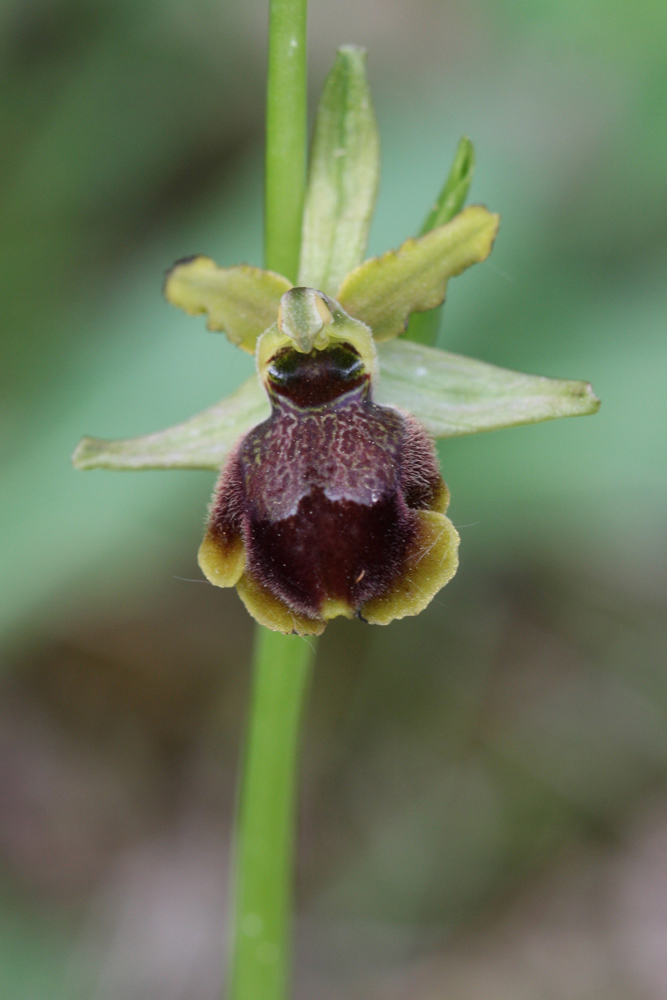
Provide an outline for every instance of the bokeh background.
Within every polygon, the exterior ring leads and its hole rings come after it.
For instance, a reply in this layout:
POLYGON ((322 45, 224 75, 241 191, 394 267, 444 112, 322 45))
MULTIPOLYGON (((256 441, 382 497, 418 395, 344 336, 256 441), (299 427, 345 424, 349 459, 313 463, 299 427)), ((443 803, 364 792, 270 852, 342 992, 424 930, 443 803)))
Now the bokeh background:
MULTIPOLYGON (((667 390, 667 12, 663 0, 337 0, 310 0, 312 103, 341 42, 365 43, 382 138, 383 178, 370 250, 380 252, 416 231, 448 167, 460 134, 471 135, 478 154, 472 198, 503 214, 492 259, 451 283, 440 346, 520 370, 591 380, 604 403, 598 415, 447 442, 440 451, 462 540, 462 569, 422 616, 380 629, 337 620, 324 637, 307 719, 299 855, 296 994, 300 1000, 663 1000, 667 993, 667 390)), ((176 258, 202 251, 222 264, 261 263, 261 166, 266 17, 264 0, 4 0, 0 6, 0 295, 2 350, 0 416, 0 642, 0 999, 8 1000, 214 1000, 223 977, 231 813, 247 695, 251 626, 236 596, 202 584, 195 557, 213 476, 204 472, 75 473, 68 457, 82 433, 113 437, 142 433, 179 421, 231 391, 253 362, 161 300, 162 273, 176 258)))

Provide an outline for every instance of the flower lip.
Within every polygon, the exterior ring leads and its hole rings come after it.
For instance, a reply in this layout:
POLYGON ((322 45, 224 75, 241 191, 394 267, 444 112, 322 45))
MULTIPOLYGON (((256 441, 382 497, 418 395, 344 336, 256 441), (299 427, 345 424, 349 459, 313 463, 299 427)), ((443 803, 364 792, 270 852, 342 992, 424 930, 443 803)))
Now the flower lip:
POLYGON ((286 398, 299 407, 317 407, 331 402, 353 389, 371 381, 357 350, 348 343, 338 343, 320 351, 315 350, 308 354, 303 354, 288 347, 283 348, 272 358, 267 370, 267 388, 272 399, 277 397, 286 398))
POLYGON ((257 521, 252 527, 252 538, 248 555, 250 572, 291 608, 313 619, 332 617, 342 614, 349 618, 360 612, 366 602, 380 593, 385 593, 401 572, 407 552, 417 531, 418 519, 405 510, 396 489, 389 489, 372 504, 357 503, 349 500, 330 500, 325 489, 318 486, 301 499, 297 511, 290 517, 277 521, 257 521))
POLYGON ((366 384, 322 405, 299 407, 287 400, 274 402, 271 416, 244 436, 222 471, 213 498, 206 537, 200 551, 200 566, 209 580, 219 586, 236 586, 247 608, 260 623, 283 632, 319 634, 329 619, 341 615, 382 624, 421 611, 456 571, 458 535, 445 513, 449 494, 441 479, 433 444, 415 419, 373 402, 369 376, 366 384))

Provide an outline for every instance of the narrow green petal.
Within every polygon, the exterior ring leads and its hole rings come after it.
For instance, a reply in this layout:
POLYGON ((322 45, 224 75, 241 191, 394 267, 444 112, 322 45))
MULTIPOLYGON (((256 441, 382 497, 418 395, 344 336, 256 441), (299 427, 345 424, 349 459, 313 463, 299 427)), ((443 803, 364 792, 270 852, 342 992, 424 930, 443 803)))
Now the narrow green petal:
POLYGON ((589 383, 581 381, 562 380, 524 374, 501 368, 470 358, 438 350, 403 340, 379 345, 380 376, 376 396, 378 402, 395 406, 413 413, 430 433, 437 437, 452 437, 570 416, 586 415, 596 412, 600 404, 589 383))
POLYGON ((268 416, 270 410, 267 398, 254 375, 240 386, 235 393, 181 424, 152 434, 128 439, 108 440, 85 437, 78 445, 72 458, 73 465, 79 469, 103 468, 125 470, 186 468, 215 469, 220 467, 238 439, 250 429, 268 416))
POLYGON ((482 206, 471 206, 446 224, 417 239, 408 239, 399 249, 366 261, 346 276, 336 297, 345 311, 369 325, 378 341, 388 340, 404 331, 411 313, 424 311, 438 306, 445 298, 448 279, 475 263, 483 261, 490 252, 499 226, 499 217, 482 206))
POLYGON ((317 115, 312 146, 302 234, 302 245, 298 284, 319 289, 333 296, 345 275, 363 260, 377 191, 379 171, 379 140, 365 73, 366 51, 356 46, 345 46, 338 50, 334 66, 326 81, 317 115))
POLYGON ((211 258, 196 256, 176 263, 168 274, 164 289, 167 300, 190 315, 207 314, 207 329, 225 332, 230 341, 250 353, 254 352, 257 338, 275 321, 281 296, 292 284, 281 275, 245 264, 227 269, 218 267, 211 258))

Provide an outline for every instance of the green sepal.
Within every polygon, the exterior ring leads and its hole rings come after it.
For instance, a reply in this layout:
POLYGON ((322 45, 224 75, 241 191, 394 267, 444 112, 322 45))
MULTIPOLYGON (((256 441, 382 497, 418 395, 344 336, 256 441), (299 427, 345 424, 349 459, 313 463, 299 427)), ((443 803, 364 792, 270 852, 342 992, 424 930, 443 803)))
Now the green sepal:
POLYGON ((317 114, 311 151, 308 182, 304 210, 298 285, 312 287, 334 296, 345 275, 362 261, 365 255, 369 228, 375 203, 379 174, 379 139, 365 73, 366 51, 356 46, 344 46, 338 50, 335 63, 326 81, 317 114))
POLYGON ((168 273, 164 287, 164 293, 169 302, 191 315, 207 314, 207 328, 213 331, 223 331, 234 345, 253 354, 258 337, 275 321, 281 296, 293 286, 283 275, 247 265, 242 265, 226 269, 219 267, 209 257, 195 256, 176 263, 168 273))
POLYGON ((434 437, 441 438, 460 436, 564 417, 592 414, 598 410, 600 403, 588 382, 556 379, 519 373, 469 358, 403 340, 378 345, 380 377, 375 396, 378 402, 411 412, 434 437))
POLYGON ((240 386, 235 393, 182 423, 155 433, 127 439, 107 440, 87 437, 82 439, 72 457, 72 463, 78 469, 104 468, 122 470, 167 469, 178 468, 219 469, 238 439, 254 426, 268 417, 270 410, 268 400, 255 375, 240 386))
POLYGON ((411 313, 424 311, 434 308, 444 301, 448 280, 473 264, 484 260, 490 252, 498 229, 499 217, 482 206, 470 206, 446 224, 417 239, 409 239, 397 250, 366 261, 346 276, 336 297, 346 312, 370 326, 377 341, 390 340, 405 330, 411 313))

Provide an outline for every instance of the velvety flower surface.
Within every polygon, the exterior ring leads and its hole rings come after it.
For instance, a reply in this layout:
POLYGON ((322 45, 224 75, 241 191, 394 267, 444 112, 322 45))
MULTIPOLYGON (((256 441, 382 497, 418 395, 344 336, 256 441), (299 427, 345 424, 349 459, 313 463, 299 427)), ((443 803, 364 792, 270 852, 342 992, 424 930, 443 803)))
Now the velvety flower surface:
POLYGON ((316 290, 297 288, 284 293, 277 328, 264 336, 271 346, 259 343, 260 373, 272 404, 271 416, 244 436, 226 463, 215 490, 207 532, 199 554, 200 566, 213 584, 236 587, 248 609, 260 623, 277 630, 304 634, 321 632, 328 619, 342 615, 380 624, 421 611, 456 571, 458 535, 445 513, 449 497, 439 471, 433 443, 416 419, 372 401, 374 349, 370 330, 345 314, 339 305, 316 290), (290 330, 294 316, 319 346, 309 351, 296 349, 290 330))
POLYGON ((223 331, 233 344, 256 355, 258 377, 248 380, 234 394, 181 424, 143 437, 113 441, 84 437, 72 458, 78 469, 221 468, 198 561, 210 582, 223 587, 236 586, 251 615, 271 629, 302 634, 320 633, 329 619, 341 615, 380 624, 421 611, 457 570, 458 535, 445 513, 450 496, 439 472, 433 440, 596 411, 600 404, 587 383, 517 373, 417 343, 424 333, 412 330, 420 314, 429 320, 444 300, 449 279, 489 256, 497 231, 499 218, 480 205, 463 208, 473 170, 472 145, 462 140, 447 181, 420 234, 380 257, 363 260, 378 182, 378 138, 365 76, 363 50, 346 46, 340 50, 321 99, 312 146, 297 287, 284 276, 246 265, 224 269, 202 255, 178 261, 168 274, 164 290, 169 301, 192 315, 205 314, 209 329, 223 331))

